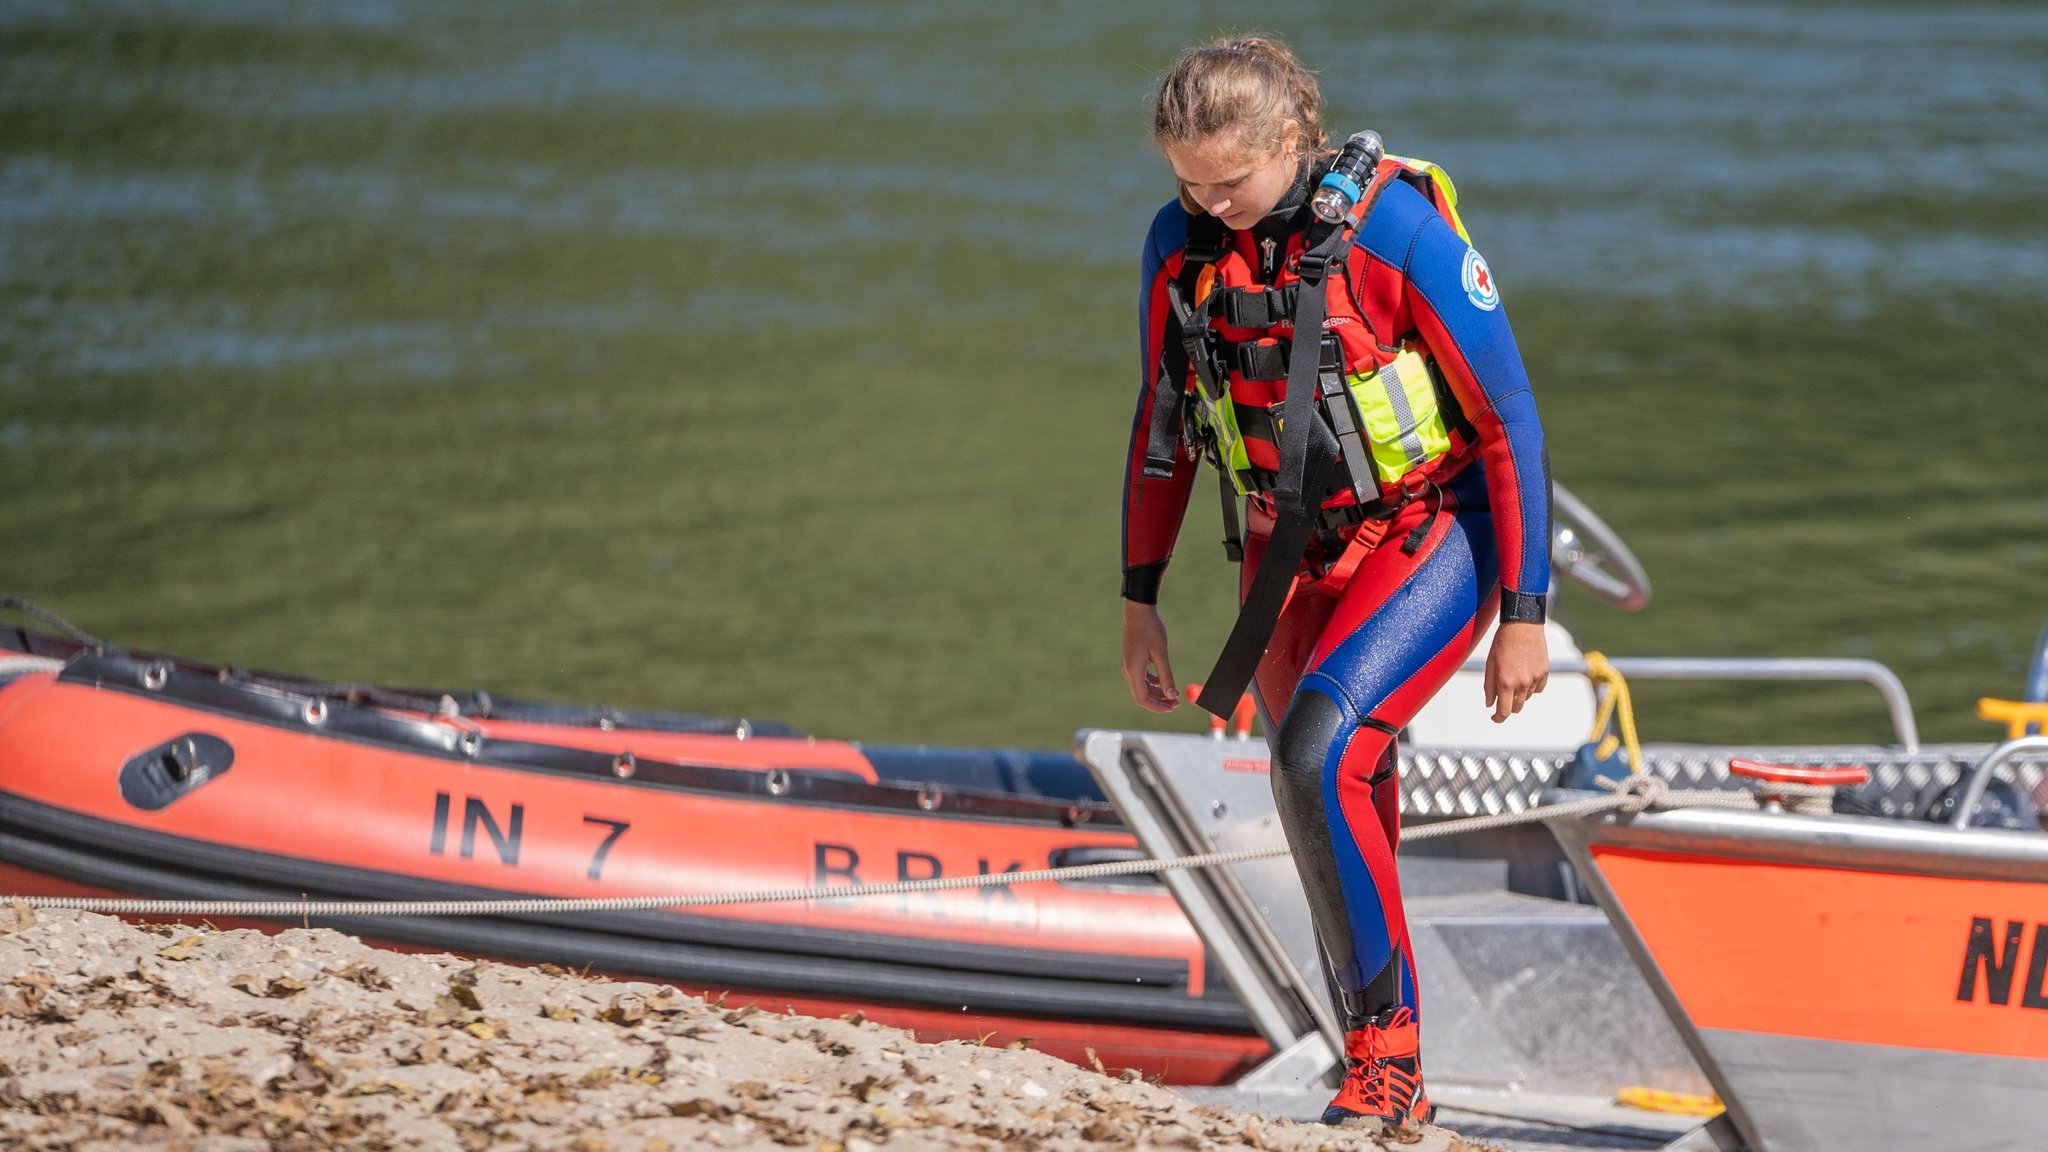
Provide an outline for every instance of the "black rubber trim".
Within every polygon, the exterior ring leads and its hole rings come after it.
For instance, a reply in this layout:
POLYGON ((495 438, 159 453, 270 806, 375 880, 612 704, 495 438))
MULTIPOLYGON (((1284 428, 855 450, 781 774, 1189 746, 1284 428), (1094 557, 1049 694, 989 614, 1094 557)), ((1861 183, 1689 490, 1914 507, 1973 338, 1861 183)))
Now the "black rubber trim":
POLYGON ((476 737, 458 724, 409 717, 292 692, 271 685, 219 679, 166 662, 150 662, 131 657, 80 655, 60 672, 59 681, 168 701, 192 709, 345 742, 385 748, 438 759, 601 781, 611 786, 664 789, 705 795, 750 797, 766 803, 914 812, 923 818, 1068 826, 1121 827, 1114 805, 1084 799, 1054 800, 896 783, 869 783, 843 773, 791 770, 772 781, 769 772, 638 760, 630 779, 616 776, 614 754, 547 744, 476 737), (319 723, 308 721, 308 706, 320 707, 319 723))
MULTIPOLYGON (((580 913, 529 917, 311 917, 309 922, 357 935, 502 958, 551 963, 709 987, 721 986, 1012 1015, 1017 1014, 1233 1033, 1251 1032, 1249 1017, 1219 979, 1199 999, 1185 995, 1186 965, 1177 961, 1012 948, 664 913, 580 913)), ((77 884, 153 898, 227 900, 521 898, 532 894, 448 884, 237 849, 114 824, 0 792, 0 858, 29 871, 77 884)))
POLYGON ((782 722, 681 713, 622 709, 513 698, 494 698, 488 691, 382 687, 358 683, 337 683, 280 673, 253 671, 207 664, 154 652, 88 644, 77 640, 11 627, 0 627, 0 648, 68 660, 82 653, 125 656, 150 662, 162 662, 182 670, 222 680, 261 685, 358 705, 371 705, 431 713, 446 699, 454 701, 464 716, 605 729, 619 727, 672 733, 745 735, 802 738, 803 731, 782 722))
POLYGON ((1545 598, 1540 595, 1520 592, 1503 588, 1500 601, 1500 620, 1504 623, 1544 623, 1547 617, 1545 598))
POLYGON ((1156 604, 1166 565, 1164 561, 1126 569, 1123 574, 1122 599, 1145 604, 1156 604))

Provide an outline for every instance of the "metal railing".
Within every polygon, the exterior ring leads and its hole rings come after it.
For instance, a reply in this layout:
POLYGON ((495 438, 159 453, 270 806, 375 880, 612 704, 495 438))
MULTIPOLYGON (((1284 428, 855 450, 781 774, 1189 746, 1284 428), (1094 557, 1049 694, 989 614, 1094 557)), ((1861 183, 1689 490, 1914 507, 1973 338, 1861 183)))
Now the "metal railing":
MULTIPOLYGON (((1886 666, 1873 660, 1850 658, 1804 658, 1608 657, 1608 664, 1627 677, 1639 680, 1680 681, 1814 681, 1863 682, 1876 687, 1886 703, 1898 745, 1905 753, 1919 750, 1917 726, 1908 695, 1900 679, 1886 666)), ((1580 659, 1554 660, 1552 672, 1584 674, 1588 666, 1580 659)), ((1462 671, 1484 672, 1483 658, 1466 662, 1462 671)))
POLYGON ((1993 749, 1972 769, 1951 825, 1957 829, 1967 829, 1978 805, 1986 792, 1997 768, 2021 753, 2048 751, 2048 735, 2030 735, 2007 740, 1993 749))

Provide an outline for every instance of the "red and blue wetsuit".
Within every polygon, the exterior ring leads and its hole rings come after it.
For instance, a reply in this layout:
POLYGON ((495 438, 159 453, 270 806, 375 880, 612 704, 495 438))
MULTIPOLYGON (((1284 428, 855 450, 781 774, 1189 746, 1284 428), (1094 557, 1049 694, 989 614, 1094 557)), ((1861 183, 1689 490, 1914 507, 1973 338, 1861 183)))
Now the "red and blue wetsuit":
MULTIPOLYGON (((1345 528, 1306 560, 1255 677, 1256 696, 1271 736, 1275 798, 1351 1028, 1396 1006, 1416 1007, 1414 975, 1395 863, 1399 823, 1395 736, 1463 663, 1493 618, 1540 622, 1549 581, 1549 476, 1542 434, 1526 373, 1488 269, 1424 193, 1402 180, 1389 180, 1359 228, 1339 290, 1331 289, 1329 330, 1358 324, 1383 353, 1416 341, 1434 358, 1459 412, 1446 414, 1462 428, 1449 453, 1433 464, 1434 492, 1400 505, 1391 517, 1345 528), (1355 570, 1324 571, 1346 548, 1355 570)), ((1190 226, 1187 210, 1176 200, 1158 212, 1145 243, 1139 308, 1144 376, 1128 453, 1123 511, 1124 596, 1153 603, 1195 480, 1197 463, 1183 451, 1170 476, 1146 475, 1154 393, 1171 369, 1167 342, 1179 339, 1166 292, 1180 274, 1190 226)), ((1285 284, 1307 222, 1305 177, 1281 207, 1254 228, 1224 234, 1226 247, 1268 284, 1285 284)), ((1269 498, 1255 494, 1249 501, 1243 574, 1247 585, 1275 520, 1269 498)), ((1232 376, 1230 388, 1241 412, 1282 399, 1286 381, 1259 383, 1232 376)), ((1270 445, 1247 439, 1254 465, 1277 467, 1270 445)))

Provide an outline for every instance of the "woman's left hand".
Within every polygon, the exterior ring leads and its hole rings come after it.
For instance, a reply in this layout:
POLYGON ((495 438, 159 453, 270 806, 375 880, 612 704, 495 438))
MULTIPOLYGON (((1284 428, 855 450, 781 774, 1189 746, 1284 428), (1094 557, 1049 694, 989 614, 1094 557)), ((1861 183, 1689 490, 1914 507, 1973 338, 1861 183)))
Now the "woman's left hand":
POLYGON ((1543 624, 1511 621, 1498 626, 1487 660, 1484 681, 1485 704, 1494 709, 1492 719, 1496 724, 1520 711, 1524 704, 1546 686, 1550 667, 1543 624))

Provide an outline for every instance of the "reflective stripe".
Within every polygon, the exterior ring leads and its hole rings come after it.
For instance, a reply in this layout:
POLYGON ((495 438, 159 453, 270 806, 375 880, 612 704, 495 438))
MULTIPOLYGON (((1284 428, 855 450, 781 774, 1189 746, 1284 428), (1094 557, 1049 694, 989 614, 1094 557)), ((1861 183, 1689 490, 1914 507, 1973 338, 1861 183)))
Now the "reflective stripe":
POLYGON ((1424 449, 1416 430, 1417 420, 1409 405, 1407 396, 1403 388, 1398 361, 1388 363, 1375 376, 1381 383, 1398 425, 1399 441, 1410 467, 1423 463, 1426 459, 1424 449))

